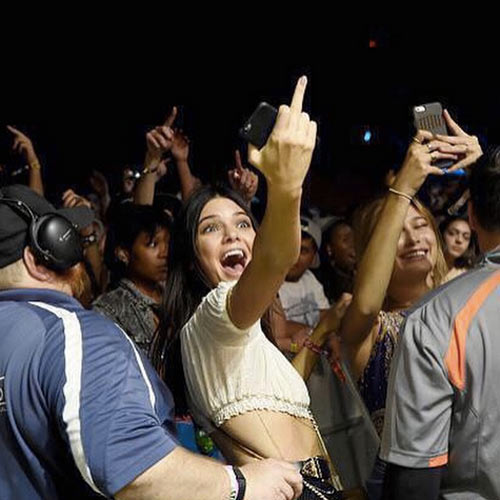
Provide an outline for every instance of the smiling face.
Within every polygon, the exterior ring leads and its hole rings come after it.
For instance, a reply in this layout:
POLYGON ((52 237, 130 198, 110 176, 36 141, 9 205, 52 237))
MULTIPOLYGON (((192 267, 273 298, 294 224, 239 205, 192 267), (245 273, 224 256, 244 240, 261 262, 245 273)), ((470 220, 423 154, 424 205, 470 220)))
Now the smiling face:
POLYGON ((471 237, 471 230, 469 224, 464 220, 458 219, 451 222, 446 228, 443 233, 443 237, 445 244, 445 253, 453 260, 454 260, 460 257, 465 253, 469 246, 471 237))
POLYGON ((241 275, 251 259, 254 240, 256 234, 249 216, 238 204, 228 198, 216 197, 207 202, 203 208, 199 217, 196 235, 196 250, 200 267, 204 275, 212 287, 217 286, 220 281, 229 281, 238 279, 241 275))
POLYGON ((429 220, 412 205, 410 205, 398 243, 394 267, 393 276, 401 279, 424 278, 430 273, 436 264, 437 254, 437 241, 435 232, 429 220))

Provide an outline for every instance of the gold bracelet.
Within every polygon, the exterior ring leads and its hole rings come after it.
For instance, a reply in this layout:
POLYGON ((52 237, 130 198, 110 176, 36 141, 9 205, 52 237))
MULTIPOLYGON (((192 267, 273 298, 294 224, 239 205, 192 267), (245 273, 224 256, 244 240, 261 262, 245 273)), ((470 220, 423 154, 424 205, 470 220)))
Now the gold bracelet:
POLYGON ((157 169, 152 169, 149 167, 145 167, 142 172, 142 175, 151 174, 152 174, 156 173, 157 169))
POLYGON ((34 170, 40 170, 41 168, 41 166, 39 162, 35 160, 36 161, 32 161, 34 162, 29 163, 29 167, 34 170))
POLYGON ((290 352, 296 354, 294 353, 298 353, 299 350, 298 343, 294 342, 291 342, 290 345, 290 352))
POLYGON ((388 188, 389 192, 390 192, 406 199, 410 201, 411 202, 413 202, 413 197, 403 192, 397 190, 391 187, 388 188))

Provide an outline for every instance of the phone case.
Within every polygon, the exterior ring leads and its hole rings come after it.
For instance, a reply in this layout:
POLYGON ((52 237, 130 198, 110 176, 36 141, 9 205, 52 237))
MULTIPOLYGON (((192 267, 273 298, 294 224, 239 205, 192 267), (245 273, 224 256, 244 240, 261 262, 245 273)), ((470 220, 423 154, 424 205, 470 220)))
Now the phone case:
POLYGON ((239 134, 243 139, 260 149, 265 145, 271 133, 276 121, 277 115, 277 109, 265 102, 261 102, 248 120, 240 130, 239 134))
MULTIPOLYGON (((413 109, 414 123, 416 130, 427 130, 435 134, 448 135, 448 131, 443 116, 443 109, 441 103, 437 102, 429 103, 416 106, 413 109)), ((444 159, 436 161, 434 165, 440 168, 448 168, 453 165, 453 161, 444 159)))

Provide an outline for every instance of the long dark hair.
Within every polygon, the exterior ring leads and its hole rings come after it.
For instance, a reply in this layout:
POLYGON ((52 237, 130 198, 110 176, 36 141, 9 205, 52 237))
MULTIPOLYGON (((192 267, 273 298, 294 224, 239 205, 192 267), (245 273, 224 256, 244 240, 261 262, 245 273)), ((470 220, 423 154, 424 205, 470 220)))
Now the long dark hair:
POLYGON ((203 298, 210 290, 210 286, 199 265, 196 247, 196 237, 200 215, 205 205, 215 197, 224 197, 233 201, 249 216, 256 229, 256 223, 248 206, 238 193, 223 185, 205 186, 192 194, 176 219, 171 235, 168 259, 168 275, 159 327, 152 348, 151 357, 153 364, 168 385, 173 394, 176 405, 176 415, 187 414, 186 387, 181 355, 179 335, 180 331, 194 313, 203 298))
MULTIPOLYGON (((463 255, 455 259, 454 264, 455 268, 464 268, 469 269, 475 266, 479 259, 479 253, 476 233, 470 228, 470 236, 469 245, 463 255)), ((462 216, 451 216, 442 221, 439 227, 444 243, 445 241, 444 234, 448 227, 454 222, 458 220, 464 221, 470 226, 467 218, 462 216)))

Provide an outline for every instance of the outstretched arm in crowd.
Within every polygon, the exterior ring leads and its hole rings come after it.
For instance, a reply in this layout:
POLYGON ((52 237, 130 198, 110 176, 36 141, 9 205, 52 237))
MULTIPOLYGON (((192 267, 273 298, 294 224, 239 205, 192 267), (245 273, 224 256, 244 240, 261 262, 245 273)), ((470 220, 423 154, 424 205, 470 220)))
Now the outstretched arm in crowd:
POLYGON ((352 301, 342 322, 340 333, 348 354, 355 377, 361 374, 368 361, 375 338, 371 333, 377 316, 382 308, 392 274, 397 248, 398 241, 410 203, 410 198, 414 197, 429 174, 443 175, 443 171, 431 165, 433 161, 444 158, 458 160, 450 170, 469 167, 482 153, 476 137, 467 135, 451 118, 445 110, 445 117, 449 129, 454 136, 435 136, 426 131, 418 131, 409 148, 403 165, 391 187, 392 191, 387 196, 365 251, 361 258, 356 277, 352 301))
POLYGON ((14 140, 12 149, 22 156, 29 169, 29 182, 28 184, 31 189, 42 196, 44 195, 44 189, 42 180, 41 167, 40 163, 33 146, 32 142, 28 136, 24 134, 13 126, 7 126, 8 130, 13 134, 14 140))
POLYGON ((175 106, 163 125, 155 127, 146 134, 146 151, 143 174, 137 184, 134 196, 134 202, 137 204, 152 205, 154 200, 155 184, 167 173, 167 164, 166 160, 162 158, 164 154, 170 151, 175 161, 181 186, 181 191, 182 199, 186 200, 197 185, 197 180, 191 173, 188 162, 189 148, 189 141, 182 131, 171 129, 177 115, 177 109, 175 106))
POLYGON ((297 260, 300 247, 300 206, 302 191, 302 185, 310 164, 315 143, 316 133, 316 125, 302 109, 302 105, 307 79, 303 77, 298 81, 290 107, 281 105, 274 128, 265 146, 260 151, 250 145, 249 150, 249 161, 262 172, 267 181, 268 197, 265 215, 255 238, 251 260, 233 289, 228 301, 228 311, 232 321, 239 328, 246 329, 260 319, 275 297, 289 269, 297 260))
POLYGON ((247 203, 249 206, 258 189, 258 176, 249 169, 244 167, 241 158, 240 150, 235 150, 235 163, 234 168, 228 171, 228 180, 231 187, 236 191, 238 191, 247 203))
MULTIPOLYGON (((342 319, 352 299, 350 294, 344 293, 337 302, 331 308, 327 310, 309 338, 292 361, 293 365, 302 377, 307 381, 315 365, 319 358, 319 354, 308 347, 308 341, 319 347, 323 346, 331 335, 335 335, 339 330, 342 319)), ((339 357, 339 352, 332 352, 330 356, 339 357)))
POLYGON ((393 270, 398 241, 403 228, 404 221, 412 199, 430 173, 442 175, 442 170, 431 165, 432 161, 441 158, 455 158, 451 153, 434 150, 438 144, 434 143, 432 151, 424 142, 433 139, 432 133, 425 131, 418 131, 409 148, 403 165, 391 187, 395 191, 390 191, 385 200, 366 248, 361 258, 356 275, 352 301, 343 319, 340 334, 351 362, 351 367, 356 378, 360 375, 368 361, 374 340, 371 334, 372 328, 383 305, 393 270))
MULTIPOLYGON (((115 495, 118 500, 130 500, 140 498, 144 500, 162 499, 167 500, 187 499, 210 500, 218 500, 232 497, 229 477, 223 466, 214 460, 194 454, 184 449, 178 447, 171 452, 115 495)), ((294 465, 284 462, 270 459, 245 464, 240 469, 246 481, 244 500, 294 500, 302 493, 302 481, 299 473, 294 469, 294 465)))

